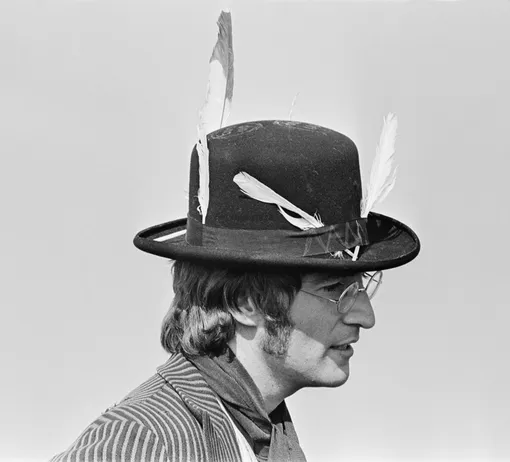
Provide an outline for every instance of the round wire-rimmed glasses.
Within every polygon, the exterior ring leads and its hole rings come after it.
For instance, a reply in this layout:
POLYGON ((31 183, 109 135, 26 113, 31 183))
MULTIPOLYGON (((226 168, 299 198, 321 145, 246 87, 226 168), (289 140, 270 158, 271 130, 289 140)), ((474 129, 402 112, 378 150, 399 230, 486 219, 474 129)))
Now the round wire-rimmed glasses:
POLYGON ((374 297, 382 281, 383 271, 378 271, 374 273, 363 273, 363 287, 360 287, 360 283, 356 281, 348 285, 337 300, 329 298, 301 289, 301 291, 313 296, 329 301, 336 304, 338 312, 341 314, 345 314, 353 307, 360 292, 365 292, 370 300, 374 297))

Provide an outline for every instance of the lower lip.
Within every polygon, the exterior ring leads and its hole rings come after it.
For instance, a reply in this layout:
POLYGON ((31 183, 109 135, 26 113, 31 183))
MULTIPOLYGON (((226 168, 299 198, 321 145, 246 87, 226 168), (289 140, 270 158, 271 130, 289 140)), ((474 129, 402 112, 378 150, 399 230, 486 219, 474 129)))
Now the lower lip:
POLYGON ((332 350, 336 352, 345 358, 349 358, 353 355, 354 351, 352 346, 350 344, 347 348, 343 349, 333 348, 329 348, 332 350))

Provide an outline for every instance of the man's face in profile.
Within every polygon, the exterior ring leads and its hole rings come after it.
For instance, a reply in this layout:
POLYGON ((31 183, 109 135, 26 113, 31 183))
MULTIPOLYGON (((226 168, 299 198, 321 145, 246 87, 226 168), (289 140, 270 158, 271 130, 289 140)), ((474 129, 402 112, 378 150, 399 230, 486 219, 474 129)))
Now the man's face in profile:
POLYGON ((294 324, 289 340, 287 354, 272 360, 276 374, 297 389, 305 387, 336 387, 345 383, 349 376, 349 361, 353 353, 352 344, 359 340, 360 328, 370 329, 375 323, 375 316, 367 294, 363 292, 359 293, 351 309, 345 315, 338 311, 336 303, 326 299, 337 300, 345 289, 356 280, 362 288, 362 275, 335 277, 318 274, 311 274, 303 277, 302 288, 296 295, 290 308, 291 319, 294 324))

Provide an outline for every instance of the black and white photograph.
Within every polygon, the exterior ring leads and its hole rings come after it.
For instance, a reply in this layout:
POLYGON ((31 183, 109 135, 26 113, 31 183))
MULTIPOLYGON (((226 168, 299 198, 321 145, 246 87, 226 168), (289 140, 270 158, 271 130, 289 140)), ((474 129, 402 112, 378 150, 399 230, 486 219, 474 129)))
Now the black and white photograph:
POLYGON ((0 462, 483 462, 510 461, 510 304, 505 282, 508 251, 510 152, 510 0, 0 0, 0 94, 1 324, 0 462))

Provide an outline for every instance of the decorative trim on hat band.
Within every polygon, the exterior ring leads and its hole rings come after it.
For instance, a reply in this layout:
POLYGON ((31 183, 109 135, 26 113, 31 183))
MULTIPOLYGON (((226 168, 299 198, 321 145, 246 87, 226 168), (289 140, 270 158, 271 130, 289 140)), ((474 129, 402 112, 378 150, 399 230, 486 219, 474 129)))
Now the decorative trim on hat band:
POLYGON ((188 215, 186 237, 187 243, 191 245, 219 249, 258 253, 273 253, 295 257, 311 256, 337 252, 355 247, 369 244, 366 218, 359 218, 338 224, 296 231, 284 230, 255 230, 220 228, 205 225, 188 215))

